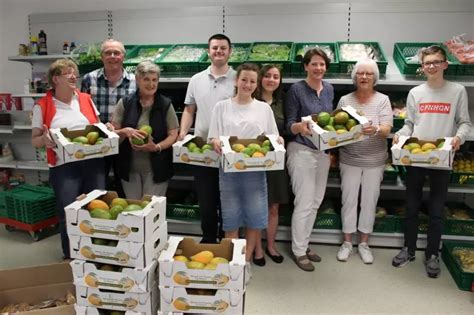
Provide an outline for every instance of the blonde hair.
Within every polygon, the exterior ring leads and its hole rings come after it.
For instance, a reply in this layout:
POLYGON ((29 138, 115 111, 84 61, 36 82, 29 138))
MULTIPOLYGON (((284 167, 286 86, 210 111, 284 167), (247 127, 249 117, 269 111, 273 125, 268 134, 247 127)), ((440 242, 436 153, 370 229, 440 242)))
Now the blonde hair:
POLYGON ((74 69, 74 71, 77 75, 79 73, 78 68, 75 62, 70 59, 64 58, 63 59, 59 59, 52 63, 49 68, 47 74, 48 81, 49 85, 53 88, 55 87, 54 85, 53 78, 54 76, 58 76, 62 74, 64 70, 66 70, 70 68, 74 69))

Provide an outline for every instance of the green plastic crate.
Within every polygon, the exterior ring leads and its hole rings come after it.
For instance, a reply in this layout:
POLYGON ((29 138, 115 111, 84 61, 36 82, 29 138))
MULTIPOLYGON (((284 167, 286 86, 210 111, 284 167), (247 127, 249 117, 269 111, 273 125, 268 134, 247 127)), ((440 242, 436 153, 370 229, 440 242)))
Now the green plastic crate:
POLYGON ((454 170, 451 174, 451 176, 450 183, 460 185, 474 185, 474 173, 462 172, 454 172, 454 170))
MULTIPOLYGON (((251 48, 252 43, 233 43, 232 46, 233 51, 228 62, 229 65, 234 69, 235 69, 240 65, 246 62, 251 48), (237 56, 242 57, 237 60, 234 58, 237 56), (239 51, 238 55, 237 55, 233 53, 237 51, 239 51)), ((211 65, 210 60, 208 56, 206 55, 203 59, 203 60, 199 62, 199 67, 201 71, 205 70, 211 65)))
POLYGON ((126 57, 124 61, 124 65, 125 69, 129 72, 134 73, 139 62, 138 60, 133 60, 141 54, 142 56, 148 50, 157 50, 162 49, 161 53, 153 58, 149 58, 152 62, 156 62, 160 60, 162 56, 163 56, 175 45, 165 45, 158 44, 154 45, 138 45, 136 46, 128 52, 126 57))
POLYGON ((377 63, 379 70, 380 74, 385 74, 388 63, 386 56, 381 46, 378 42, 350 41, 352 42, 336 42, 336 48, 338 52, 339 61, 340 67, 340 73, 345 74, 350 74, 354 65, 359 60, 343 60, 343 56, 341 54, 341 45, 346 44, 363 44, 373 46, 374 50, 378 52, 379 60, 377 63))
POLYGON ((334 60, 330 64, 328 70, 327 68, 327 73, 339 73, 339 58, 335 43, 323 42, 319 43, 294 43, 292 48, 291 57, 291 75, 295 77, 306 77, 306 72, 303 65, 302 58, 298 58, 297 54, 299 50, 307 46, 315 47, 316 46, 328 46, 334 56, 334 60))
POLYGON ((25 184, 7 192, 5 199, 8 218, 29 224, 34 224, 52 217, 56 215, 56 202, 53 190, 49 187, 35 186, 25 184))
POLYGON ((387 233, 393 233, 397 231, 397 217, 392 215, 388 215, 386 216, 381 218, 377 218, 376 216, 373 229, 374 232, 387 233))
POLYGON ((393 133, 401 129, 404 125, 405 119, 403 118, 393 117, 393 127, 391 132, 393 133))
POLYGON ((447 217, 444 223, 444 227, 443 234, 449 235, 470 236, 474 236, 474 212, 471 208, 464 204, 460 203, 448 203, 447 207, 451 209, 455 208, 464 210, 470 215, 471 219, 458 219, 451 217, 447 217))
POLYGON ((201 219, 201 215, 200 210, 198 205, 175 204, 167 204, 167 210, 166 212, 167 218, 172 219, 180 220, 193 221, 199 220, 201 219))
POLYGON ((474 76, 474 64, 466 64, 458 63, 457 68, 457 75, 466 76, 474 76))
POLYGON ((6 197, 7 193, 6 191, 2 191, 1 193, 0 191, 0 218, 8 218, 8 215, 6 207, 6 197))
POLYGON ((474 248, 474 242, 447 241, 443 241, 442 253, 441 256, 446 266, 457 285, 460 290, 469 291, 474 291, 474 272, 468 272, 463 269, 461 264, 458 258, 454 256, 453 251, 466 249, 473 250, 474 248))
POLYGON ((318 212, 318 214, 316 220, 314 224, 314 228, 319 229, 331 229, 340 230, 342 229, 342 225, 340 215, 337 213, 326 213, 318 212))
MULTIPOLYGON (((414 75, 421 74, 421 67, 420 63, 410 63, 406 61, 406 58, 415 56, 421 48, 426 47, 433 45, 444 46, 440 43, 415 43, 417 42, 409 43, 394 43, 393 57, 396 64, 402 74, 409 75, 414 75)), ((445 49, 447 54, 447 58, 449 62, 449 66, 445 72, 446 75, 456 75, 458 70, 458 61, 445 49)))
POLYGON ((170 49, 156 62, 160 67, 162 75, 167 76, 192 75, 200 71, 199 64, 207 55, 206 49, 208 48, 208 44, 176 44, 170 49), (195 60, 183 61, 170 60, 171 57, 178 52, 183 50, 188 48, 198 52, 194 59, 195 60), (199 52, 200 49, 203 52, 199 52))
POLYGON ((248 57, 247 62, 256 64, 260 66, 267 64, 273 64, 277 66, 281 69, 282 75, 290 76, 291 72, 291 52, 293 44, 292 42, 254 42, 252 45, 251 50, 248 57), (260 45, 278 45, 287 46, 288 50, 288 56, 282 59, 269 59, 253 58, 253 53, 257 47, 260 47, 260 45))
POLYGON ((396 165, 392 165, 393 169, 394 170, 386 170, 384 171, 382 183, 385 184, 393 184, 397 182, 398 174, 399 173, 398 168, 396 165))

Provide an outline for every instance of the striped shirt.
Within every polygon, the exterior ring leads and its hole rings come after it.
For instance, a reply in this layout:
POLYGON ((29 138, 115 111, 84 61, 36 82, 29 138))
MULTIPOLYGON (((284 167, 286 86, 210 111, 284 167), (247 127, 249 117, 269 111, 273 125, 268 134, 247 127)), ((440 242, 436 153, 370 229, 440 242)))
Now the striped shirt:
MULTIPOLYGON (((339 148, 339 158, 340 162, 348 165, 360 167, 375 167, 384 165, 388 157, 387 148, 387 142, 386 138, 376 135, 359 142, 343 146, 339 148)), ((384 124, 393 126, 393 116, 390 101, 387 95, 377 92, 373 96, 367 104, 360 104, 357 99, 354 92, 342 97, 339 102, 338 107, 349 105, 357 110, 370 120, 375 127, 384 124)))
POLYGON ((109 87, 109 84, 104 72, 104 68, 100 68, 84 75, 81 85, 81 91, 90 94, 100 114, 99 118, 103 124, 112 120, 112 114, 114 113, 117 102, 124 96, 135 92, 136 88, 135 75, 129 73, 124 69, 121 81, 114 87, 109 87))

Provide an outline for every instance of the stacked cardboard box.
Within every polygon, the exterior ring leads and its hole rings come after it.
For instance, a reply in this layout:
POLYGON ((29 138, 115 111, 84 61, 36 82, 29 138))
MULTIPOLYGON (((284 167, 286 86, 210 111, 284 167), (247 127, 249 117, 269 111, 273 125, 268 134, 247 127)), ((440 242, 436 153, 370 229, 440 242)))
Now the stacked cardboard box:
POLYGON ((99 314, 99 309, 122 311, 126 314, 136 314, 147 315, 156 314, 159 302, 158 287, 156 282, 158 261, 157 257, 166 244, 167 237, 166 206, 166 198, 146 195, 140 200, 125 199, 128 204, 145 205, 141 210, 119 212, 116 219, 104 219, 93 217, 87 207, 92 200, 100 200, 109 205, 117 196, 116 192, 95 190, 65 208, 71 253, 71 257, 76 259, 71 264, 76 290, 77 305, 75 306, 77 314, 99 314))
POLYGON ((161 311, 164 315, 170 313, 243 314, 246 282, 245 240, 237 239, 225 239, 219 244, 197 244, 192 238, 170 237, 166 247, 159 256, 159 273, 160 303, 161 311), (184 261, 178 260, 176 256, 190 257, 204 251, 211 251, 215 257, 221 257, 227 259, 229 263, 220 263, 209 269, 193 269, 184 261))

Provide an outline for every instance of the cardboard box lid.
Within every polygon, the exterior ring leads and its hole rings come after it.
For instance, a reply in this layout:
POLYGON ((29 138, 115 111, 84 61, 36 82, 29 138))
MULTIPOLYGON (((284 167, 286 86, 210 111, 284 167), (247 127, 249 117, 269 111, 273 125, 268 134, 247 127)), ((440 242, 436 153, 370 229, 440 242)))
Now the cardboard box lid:
POLYGON ((6 270, 0 270, 0 292, 15 289, 59 283, 73 283, 73 277, 72 270, 69 263, 58 263, 54 264, 37 266, 6 270))

